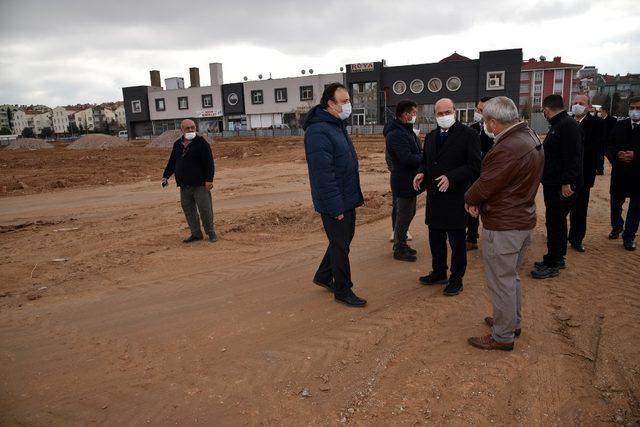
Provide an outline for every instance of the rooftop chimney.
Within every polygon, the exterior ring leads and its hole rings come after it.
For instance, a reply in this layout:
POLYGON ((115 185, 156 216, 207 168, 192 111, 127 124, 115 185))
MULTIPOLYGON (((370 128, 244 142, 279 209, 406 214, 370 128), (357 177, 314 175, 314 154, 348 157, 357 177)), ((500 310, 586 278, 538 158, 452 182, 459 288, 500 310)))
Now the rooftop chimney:
POLYGON ((556 63, 560 63, 561 61, 561 57, 559 56, 557 56, 553 58, 553 62, 556 63))
POLYGON ((154 87, 161 87, 161 83, 160 72, 157 70, 151 70, 150 73, 150 78, 151 86, 154 87))
POLYGON ((192 67, 189 69, 190 77, 190 87, 200 87, 200 82, 199 69, 196 67, 192 67))
POLYGON ((223 84, 223 80, 222 65, 221 63, 210 63, 209 66, 210 72, 211 86, 221 85, 223 84))

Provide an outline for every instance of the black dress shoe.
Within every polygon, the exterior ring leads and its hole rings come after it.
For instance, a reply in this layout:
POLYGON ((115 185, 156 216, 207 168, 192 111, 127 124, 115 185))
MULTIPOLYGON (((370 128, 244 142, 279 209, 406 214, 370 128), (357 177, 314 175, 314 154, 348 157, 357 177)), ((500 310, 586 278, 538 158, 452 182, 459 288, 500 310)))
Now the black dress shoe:
POLYGON ((183 240, 183 243, 189 243, 197 241, 199 241, 203 240, 203 238, 202 236, 198 237, 192 235, 188 238, 183 240))
POLYGON ((413 255, 417 255, 417 251, 409 246, 408 244, 406 247, 407 252, 408 252, 413 255))
POLYGON ((625 241, 624 244, 624 248, 628 251, 635 251, 636 249, 636 245, 635 241, 625 241))
POLYGON ((411 253, 408 249, 408 247, 400 247, 395 249, 393 255, 394 259, 402 261, 411 262, 415 262, 417 259, 415 253, 411 253))
POLYGON ((610 240, 614 240, 618 239, 623 230, 622 228, 613 228, 608 237, 610 240))
POLYGON ((420 283, 424 285, 438 285, 445 284, 445 285, 449 283, 446 273, 436 273, 432 272, 427 275, 419 278, 420 283))
POLYGON ((450 281, 448 285, 444 288, 443 294, 446 296, 455 296, 459 294, 463 291, 463 285, 462 281, 456 281, 450 281))
MULTIPOLYGON (((543 261, 538 261, 540 262, 535 262, 534 265, 535 268, 538 269, 545 267, 553 267, 543 261)), ((564 260, 560 261, 559 261, 555 267, 557 267, 559 269, 565 269, 566 267, 566 261, 564 260)))
POLYGON ((333 282, 329 282, 329 283, 315 279, 314 278, 313 283, 330 291, 333 292, 333 282))
POLYGON ((558 276, 559 274, 559 267, 552 267, 544 265, 544 266, 537 268, 531 272, 531 276, 535 279, 546 279, 558 276))
POLYGON ((217 234, 215 233, 211 234, 208 237, 209 242, 216 242, 218 239, 217 234))
POLYGON ((584 253, 586 249, 585 248, 584 244, 580 242, 574 242, 576 243, 571 243, 571 245, 576 251, 584 253))
POLYGON ((362 307, 366 305, 367 301, 361 298, 356 295, 350 290, 342 296, 335 295, 335 300, 340 303, 353 307, 362 307))

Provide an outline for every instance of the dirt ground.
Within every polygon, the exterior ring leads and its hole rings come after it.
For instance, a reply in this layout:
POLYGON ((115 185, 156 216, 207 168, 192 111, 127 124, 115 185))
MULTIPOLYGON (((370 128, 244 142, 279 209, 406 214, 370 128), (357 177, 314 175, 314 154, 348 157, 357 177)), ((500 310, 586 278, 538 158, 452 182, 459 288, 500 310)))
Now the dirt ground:
POLYGON ((169 151, 135 147, 105 151, 55 150, 0 153, 0 425, 188 424, 229 425, 418 425, 422 424, 527 425, 639 425, 640 417, 640 252, 625 252, 620 241, 608 241, 608 174, 599 178, 592 194, 585 253, 569 252, 567 269, 557 278, 540 282, 528 277, 532 263, 544 254, 544 207, 539 197, 539 224, 522 274, 525 300, 523 332, 512 353, 478 351, 465 343, 468 336, 488 333, 481 319, 491 314, 479 251, 470 252, 464 292, 455 298, 444 297, 439 288, 421 286, 416 278, 431 271, 423 201, 411 229, 419 262, 402 264, 391 257, 388 177, 380 138, 357 139, 366 206, 358 210, 358 226, 351 254, 355 291, 370 301, 365 309, 353 309, 334 303, 330 294, 310 282, 327 244, 318 216, 312 210, 301 139, 252 140, 214 143, 217 170, 213 194, 216 226, 221 238, 217 243, 182 244, 188 233, 174 184, 163 190, 158 183, 169 151))

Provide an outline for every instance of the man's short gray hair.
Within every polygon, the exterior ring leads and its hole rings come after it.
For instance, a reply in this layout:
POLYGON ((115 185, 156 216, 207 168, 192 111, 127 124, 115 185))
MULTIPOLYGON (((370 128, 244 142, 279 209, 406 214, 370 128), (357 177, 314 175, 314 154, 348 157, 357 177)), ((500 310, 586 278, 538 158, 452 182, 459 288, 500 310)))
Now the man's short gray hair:
POLYGON ((499 96, 491 99, 485 103, 482 114, 485 122, 491 119, 493 119, 502 124, 513 124, 520 121, 519 112, 514 102, 510 98, 503 96, 499 96))

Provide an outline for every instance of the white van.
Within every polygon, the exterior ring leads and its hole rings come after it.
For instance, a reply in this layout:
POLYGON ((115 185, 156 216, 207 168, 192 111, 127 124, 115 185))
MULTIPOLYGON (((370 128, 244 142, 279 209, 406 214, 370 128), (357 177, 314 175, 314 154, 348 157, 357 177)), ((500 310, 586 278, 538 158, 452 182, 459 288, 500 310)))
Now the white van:
POLYGON ((124 130, 118 132, 118 137, 121 138, 128 139, 128 131, 124 130))

